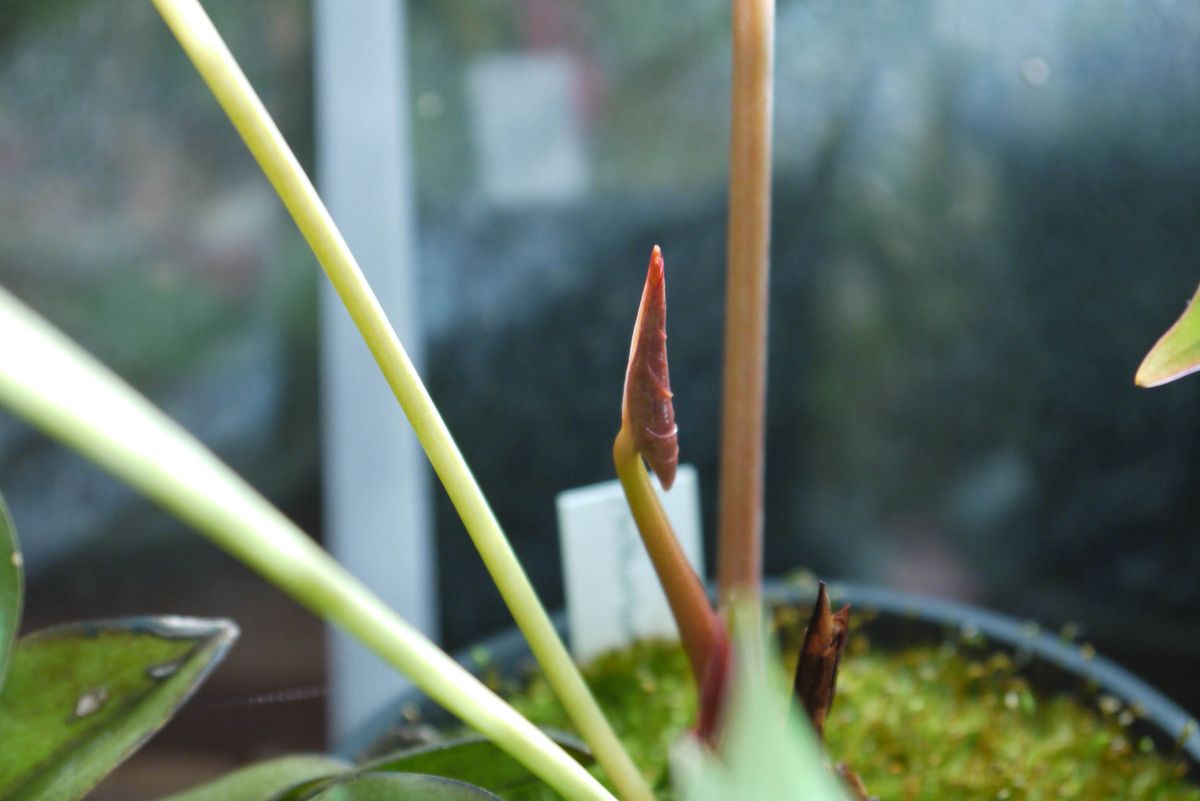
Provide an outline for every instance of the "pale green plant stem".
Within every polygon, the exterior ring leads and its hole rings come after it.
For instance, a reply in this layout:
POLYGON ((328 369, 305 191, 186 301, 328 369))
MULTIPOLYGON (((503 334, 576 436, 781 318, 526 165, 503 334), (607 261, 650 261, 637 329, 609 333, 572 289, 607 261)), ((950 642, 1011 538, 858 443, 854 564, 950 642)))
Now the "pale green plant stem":
POLYGON ((615 439, 613 451, 614 464, 628 504, 644 544, 668 601, 697 685, 702 685, 718 642, 720 620, 713 611, 702 583, 689 562, 667 517, 628 429, 623 425, 615 439))
POLYGON ((178 516, 314 612, 341 626, 410 678, 424 692, 495 743, 568 798, 578 801, 612 801, 612 797, 591 775, 546 736, 397 615, 282 514, 194 438, 126 384, 4 290, 0 288, 0 401, 27 421, 83 453, 178 516))
POLYGON ((153 0, 158 9, 271 182, 318 259, 362 335, 399 402, 499 590, 559 700, 621 796, 628 801, 652 801, 653 794, 598 707, 551 622, 485 498, 356 261, 313 186, 205 12, 196 0, 153 0))

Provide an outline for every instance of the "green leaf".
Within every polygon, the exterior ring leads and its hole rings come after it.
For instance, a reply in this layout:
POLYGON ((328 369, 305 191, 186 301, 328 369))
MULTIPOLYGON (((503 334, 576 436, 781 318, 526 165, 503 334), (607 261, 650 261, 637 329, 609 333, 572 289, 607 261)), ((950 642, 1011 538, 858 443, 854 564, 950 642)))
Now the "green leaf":
POLYGON ((672 772, 676 780, 678 797, 685 801, 845 801, 848 796, 827 767, 813 727, 796 715, 796 705, 788 692, 779 661, 773 653, 766 653, 756 638, 745 636, 746 626, 738 626, 735 680, 727 725, 719 756, 690 736, 672 751, 672 772))
POLYGON ((14 642, 20 621, 23 592, 23 581, 22 558, 14 526, 1 495, 0 498, 0 687, 4 686, 4 681, 14 642))
POLYGON ((306 801, 503 801, 499 797, 488 791, 467 783, 443 777, 406 773, 373 773, 367 772, 353 775, 327 784, 313 794, 304 797, 306 801))
MULTIPOLYGON (((362 766, 362 770, 387 773, 413 773, 434 775, 458 780, 481 787, 495 793, 505 794, 541 782, 533 773, 492 743, 480 737, 470 737, 410 750, 372 760, 362 766)), ((583 743, 563 733, 546 730, 546 734, 575 759, 586 766, 592 762, 592 756, 583 743)))
MULTIPOLYGON (((484 797, 492 798, 494 793, 503 794, 505 798, 517 798, 525 790, 544 787, 544 783, 526 768, 492 743, 478 736, 424 746, 377 758, 363 764, 354 775, 412 775, 424 779, 436 777, 450 780, 488 792, 484 797)), ((306 783, 275 796, 274 801, 305 801, 324 797, 321 792, 345 781, 351 777, 339 777, 333 779, 306 783)), ((551 730, 543 730, 545 734, 582 765, 591 765, 593 758, 585 745, 570 735, 551 730)))
POLYGON ((8 801, 72 801, 83 796, 164 724, 225 654, 239 631, 232 621, 163 617, 77 623, 40 631, 17 641, 7 681, 0 695, 0 797, 8 801))
POLYGON ((264 801, 276 794, 300 784, 351 771, 352 764, 329 756, 304 754, 288 756, 258 763, 235 771, 216 780, 171 796, 160 801, 264 801))
POLYGON ((1200 295, 1199 288, 1182 315, 1158 341, 1144 359, 1135 376, 1135 382, 1138 386, 1147 387, 1159 386, 1200 370, 1200 303, 1196 303, 1200 295))

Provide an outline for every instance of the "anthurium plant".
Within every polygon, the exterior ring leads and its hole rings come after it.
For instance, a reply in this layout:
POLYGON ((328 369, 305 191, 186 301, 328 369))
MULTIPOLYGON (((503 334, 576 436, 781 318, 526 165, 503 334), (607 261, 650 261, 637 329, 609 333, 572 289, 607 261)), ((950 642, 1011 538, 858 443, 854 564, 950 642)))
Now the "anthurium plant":
MULTIPOLYGON (((161 411, 9 293, 0 288, 0 342, 20 344, 0 352, 0 404, 139 490, 314 612, 358 638, 479 735, 354 766, 325 756, 294 756, 259 764, 174 797, 175 801, 217 799, 515 799, 532 787, 547 786, 569 801, 648 801, 655 796, 590 694, 385 314, 315 189, 197 0, 153 0, 156 7, 286 206, 364 338, 538 662, 584 742, 537 728, 385 605, 293 523, 161 411)), ((721 501, 721 605, 715 610, 682 555, 650 487, 643 458, 669 487, 678 451, 665 351, 665 271, 662 253, 655 247, 635 329, 614 455, 617 471, 674 611, 704 705, 693 737, 678 745, 679 791, 683 798, 840 799, 843 791, 824 765, 813 731, 799 722, 797 704, 787 700, 764 649, 756 610, 760 561, 773 16, 772 0, 733 0, 734 63, 729 242, 730 266, 721 501)), ((170 617, 96 621, 17 636, 23 567, 14 527, 0 503, 0 799, 79 799, 162 725, 221 659, 238 634, 233 622, 170 617)))

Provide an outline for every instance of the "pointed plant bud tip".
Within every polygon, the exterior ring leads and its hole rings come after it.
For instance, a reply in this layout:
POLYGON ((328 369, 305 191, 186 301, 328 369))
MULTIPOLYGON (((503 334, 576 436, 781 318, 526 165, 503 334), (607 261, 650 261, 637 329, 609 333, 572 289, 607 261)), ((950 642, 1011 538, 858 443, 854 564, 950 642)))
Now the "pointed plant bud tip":
POLYGON ((818 592, 802 646, 804 652, 818 654, 824 651, 833 636, 833 621, 830 601, 825 583, 819 582, 818 592))
POLYGON ((634 330, 627 370, 622 408, 622 422, 629 432, 635 446, 657 476, 665 490, 673 485, 678 459, 678 441, 669 378, 666 343, 665 265, 660 248, 656 245, 652 251, 645 285, 634 330))
POLYGON ((647 283, 657 284, 664 280, 665 270, 665 266, 660 246, 655 244, 652 249, 648 271, 647 283))

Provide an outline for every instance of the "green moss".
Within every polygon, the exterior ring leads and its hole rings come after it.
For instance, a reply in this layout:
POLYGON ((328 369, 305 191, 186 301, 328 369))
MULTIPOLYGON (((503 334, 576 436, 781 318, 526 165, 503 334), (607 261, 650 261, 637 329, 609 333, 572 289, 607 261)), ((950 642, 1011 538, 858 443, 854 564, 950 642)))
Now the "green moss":
POLYGON ((965 661, 956 645, 889 652, 878 650, 853 655, 840 678, 837 704, 827 727, 830 752, 858 769, 873 794, 896 801, 939 799, 943 801, 995 799, 1173 799, 1200 800, 1200 789, 1182 780, 1180 767, 1140 748, 1119 721, 1120 711, 1111 707, 1108 716, 1092 710, 1065 696, 1040 698, 1016 672, 1012 661, 1003 653, 965 661))
MULTIPOLYGON (((845 762, 859 772, 871 793, 886 801, 1027 801, 1074 799, 1081 801, 1200 801, 1200 788, 1184 779, 1182 765, 1159 756, 1149 741, 1136 739, 1126 728, 1135 714, 1112 699, 1103 699, 1095 710, 1067 696, 1043 697, 1032 690, 1006 654, 985 652, 953 642, 895 652, 871 647, 863 635, 854 634, 840 672, 838 696, 826 728, 831 758, 845 762)), ((671 798, 665 787, 667 745, 691 725, 696 707, 685 657, 675 644, 648 642, 601 657, 585 669, 585 676, 620 736, 648 777, 663 789, 661 798, 671 798)), ((521 691, 510 695, 515 707, 539 724, 569 729, 569 724, 545 682, 536 675, 521 691)), ((797 650, 785 642, 786 653, 797 650)))

